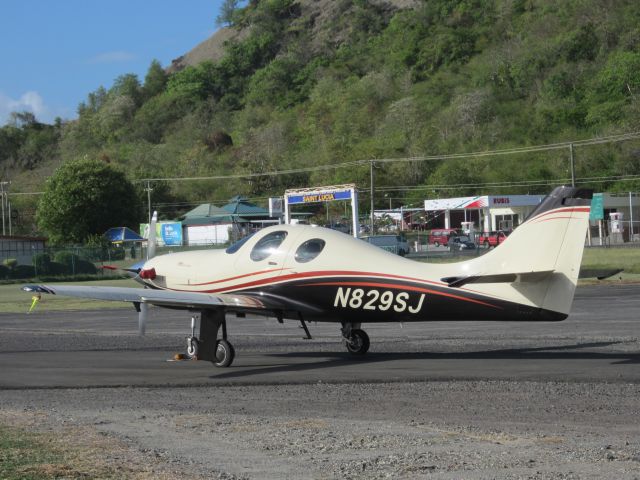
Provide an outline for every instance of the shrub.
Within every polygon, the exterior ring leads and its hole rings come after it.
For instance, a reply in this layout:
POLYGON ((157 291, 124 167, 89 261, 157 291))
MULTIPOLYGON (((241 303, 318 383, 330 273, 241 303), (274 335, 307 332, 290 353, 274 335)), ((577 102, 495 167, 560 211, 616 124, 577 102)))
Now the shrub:
POLYGON ((64 273, 75 273, 77 265, 79 261, 78 255, 68 251, 58 251, 54 256, 54 261, 64 267, 64 273))
POLYGON ((25 265, 18 265, 11 270, 11 278, 18 279, 26 279, 35 277, 35 269, 33 266, 25 265))
POLYGON ((39 275, 45 275, 51 273, 50 268, 51 262, 51 258, 49 254, 45 253, 38 253, 32 257, 32 263, 36 270, 39 275))
POLYGON ((52 275, 65 275, 69 273, 66 265, 53 261, 49 263, 49 274, 52 275))
POLYGON ((14 269, 17 265, 18 264, 17 259, 13 258, 8 258, 3 261, 3 265, 7 268, 10 269, 14 269))
POLYGON ((97 269, 93 263, 87 260, 79 259, 75 266, 75 274, 97 274, 97 269))

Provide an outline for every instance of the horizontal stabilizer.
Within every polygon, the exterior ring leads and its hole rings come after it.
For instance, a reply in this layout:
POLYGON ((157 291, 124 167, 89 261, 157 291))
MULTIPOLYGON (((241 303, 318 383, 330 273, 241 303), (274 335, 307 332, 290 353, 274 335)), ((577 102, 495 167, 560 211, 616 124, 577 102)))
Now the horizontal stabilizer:
POLYGON ((451 277, 447 277, 440 279, 444 282, 447 283, 449 287, 455 288, 459 288, 465 285, 473 283, 512 283, 517 281, 520 282, 536 282, 542 280, 552 273, 554 270, 546 270, 546 271, 511 273, 492 274, 451 277))
POLYGON ((579 278, 597 278, 598 280, 602 280, 613 276, 625 270, 623 269, 585 269, 581 268, 579 274, 579 278))

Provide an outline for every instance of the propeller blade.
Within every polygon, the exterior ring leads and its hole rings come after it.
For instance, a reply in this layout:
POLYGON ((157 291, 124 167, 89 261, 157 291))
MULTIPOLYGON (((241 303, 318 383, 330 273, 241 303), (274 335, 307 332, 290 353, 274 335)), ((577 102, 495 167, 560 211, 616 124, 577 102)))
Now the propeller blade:
POLYGON ((148 316, 148 304, 144 303, 140 303, 140 309, 138 313, 138 317, 139 335, 143 336, 145 335, 147 318, 148 316))
POLYGON ((148 240, 147 255, 147 260, 148 260, 154 257, 156 252, 156 233, 157 215, 157 211, 154 211, 149 228, 148 240))

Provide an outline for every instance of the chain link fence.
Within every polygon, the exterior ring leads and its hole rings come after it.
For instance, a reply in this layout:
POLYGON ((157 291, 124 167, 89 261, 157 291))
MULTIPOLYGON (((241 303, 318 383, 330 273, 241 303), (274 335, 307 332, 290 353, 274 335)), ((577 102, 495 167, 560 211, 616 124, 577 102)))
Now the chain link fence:
MULTIPOLYGON (((74 246, 35 248, 31 250, 26 250, 20 246, 12 248, 5 248, 0 251, 0 281, 39 279, 56 279, 93 276, 103 278, 122 276, 122 272, 107 267, 126 268, 146 259, 147 249, 138 244, 131 244, 124 246, 98 247, 74 246)), ((186 246, 157 247, 157 255, 182 251, 225 248, 224 245, 201 245, 192 247, 186 246)))
POLYGON ((586 245, 596 247, 600 246, 607 247, 640 247, 640 221, 605 220, 600 222, 596 225, 590 225, 586 245))

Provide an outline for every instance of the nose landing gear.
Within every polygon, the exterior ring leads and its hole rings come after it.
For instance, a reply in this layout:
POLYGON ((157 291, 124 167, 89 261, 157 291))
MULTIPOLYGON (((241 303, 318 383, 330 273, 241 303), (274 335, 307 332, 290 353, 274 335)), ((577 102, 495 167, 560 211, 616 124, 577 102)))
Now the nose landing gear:
POLYGON ((360 323, 344 323, 342 327, 341 331, 346 348, 351 354, 358 355, 363 355, 368 351, 370 344, 369 338, 366 332, 360 329, 360 323))

